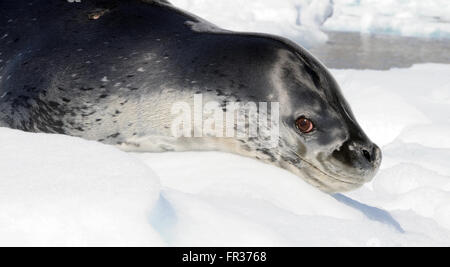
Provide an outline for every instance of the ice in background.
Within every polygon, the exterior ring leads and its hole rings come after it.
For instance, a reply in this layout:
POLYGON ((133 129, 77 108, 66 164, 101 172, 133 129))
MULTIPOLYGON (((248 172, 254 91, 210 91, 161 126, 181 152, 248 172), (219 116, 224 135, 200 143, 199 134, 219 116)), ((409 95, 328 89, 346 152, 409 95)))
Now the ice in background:
POLYGON ((173 4, 196 14, 224 28, 231 30, 271 33, 284 36, 293 40, 308 48, 327 41, 327 37, 324 31, 350 31, 375 34, 388 34, 415 37, 442 38, 450 38, 450 2, 446 0, 315 0, 251 0, 170 0, 173 4))
POLYGON ((336 31, 352 31, 366 33, 390 34, 395 35, 415 37, 442 38, 450 38, 450 2, 446 0, 345 0, 333 0, 335 4, 334 7, 334 15, 324 25, 324 29, 336 31))
POLYGON ((317 28, 332 14, 332 6, 328 0, 311 3, 301 0, 285 0, 281 1, 265 0, 250 1, 246 0, 220 0, 216 1, 204 0, 176 0, 171 2, 176 6, 189 11, 219 26, 228 30, 258 32, 282 35, 307 47, 311 47, 327 40, 327 35, 317 28))
MULTIPOLYGON (((399 246, 450 245, 450 106, 450 64, 421 64, 405 69, 392 69, 388 71, 362 70, 331 70, 351 105, 358 120, 369 136, 383 148, 384 158, 380 173, 373 182, 354 192, 331 196, 318 191, 287 171, 249 159, 222 153, 200 153, 134 154, 120 151, 116 148, 67 136, 25 133, 0 127, 0 246, 56 245, 194 246, 399 246)), ((340 23, 348 30, 375 31, 393 34, 448 38, 448 26, 443 25, 449 14, 445 1, 352 1, 334 0, 334 6, 329 1, 271 0, 170 0, 175 4, 189 9, 223 27, 236 30, 269 32, 289 37, 302 44, 320 43, 327 39, 322 29, 332 29, 340 23), (376 25, 387 25, 393 29, 388 31, 376 25), (392 15, 394 10, 411 15, 392 15), (329 18, 331 7, 334 15, 329 18), (381 22, 390 17, 387 24, 381 22)))

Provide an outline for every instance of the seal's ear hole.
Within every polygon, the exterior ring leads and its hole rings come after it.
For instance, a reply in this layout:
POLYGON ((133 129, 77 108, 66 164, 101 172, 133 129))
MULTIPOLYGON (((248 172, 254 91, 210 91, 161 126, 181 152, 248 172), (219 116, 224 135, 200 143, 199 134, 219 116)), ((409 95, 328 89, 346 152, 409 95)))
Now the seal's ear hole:
POLYGON ((311 132, 314 131, 315 127, 313 122, 309 119, 303 116, 301 116, 301 117, 297 119, 295 124, 296 124, 297 129, 306 134, 311 132))

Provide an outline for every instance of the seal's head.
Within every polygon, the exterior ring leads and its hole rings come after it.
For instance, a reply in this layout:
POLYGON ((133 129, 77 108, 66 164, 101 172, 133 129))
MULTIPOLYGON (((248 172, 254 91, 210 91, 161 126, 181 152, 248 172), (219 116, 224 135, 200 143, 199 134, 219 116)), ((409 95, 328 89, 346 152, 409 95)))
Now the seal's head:
POLYGON ((280 160, 278 161, 281 166, 302 177, 308 182, 324 191, 332 193, 347 191, 355 189, 372 180, 379 168, 381 162, 382 154, 378 146, 370 141, 357 122, 347 102, 344 98, 336 81, 321 63, 302 48, 292 45, 295 50, 279 52, 279 59, 272 73, 272 83, 278 93, 277 97, 280 104, 280 142, 278 150, 280 160))
MULTIPOLYGON (((267 35, 225 33, 214 35, 207 35, 209 46, 202 42, 202 55, 196 61, 200 68, 189 75, 203 86, 201 90, 205 97, 220 102, 235 101, 250 103, 279 103, 279 109, 276 115, 269 109, 258 110, 259 122, 262 117, 279 117, 276 138, 269 138, 260 132, 273 133, 273 127, 259 123, 259 137, 219 138, 208 140, 182 141, 177 147, 188 147, 183 150, 212 148, 255 158, 290 171, 323 191, 333 193, 355 189, 372 180, 381 164, 381 150, 370 141, 357 122, 333 77, 323 65, 303 48, 283 38, 267 35), (191 142, 198 142, 193 145, 185 146, 191 142)), ((258 119, 253 116, 245 121, 250 124, 258 119)))

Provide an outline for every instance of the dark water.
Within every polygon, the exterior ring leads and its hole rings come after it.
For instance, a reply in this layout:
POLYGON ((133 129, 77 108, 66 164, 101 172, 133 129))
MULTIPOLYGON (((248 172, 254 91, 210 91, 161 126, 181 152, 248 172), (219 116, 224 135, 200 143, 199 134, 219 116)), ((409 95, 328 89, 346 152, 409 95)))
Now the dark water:
POLYGON ((403 37, 384 35, 374 35, 345 32, 327 32, 329 40, 326 44, 318 46, 309 50, 329 68, 346 69, 370 69, 385 70, 395 67, 406 68, 418 63, 443 63, 450 64, 450 40, 423 39, 419 38, 403 37))

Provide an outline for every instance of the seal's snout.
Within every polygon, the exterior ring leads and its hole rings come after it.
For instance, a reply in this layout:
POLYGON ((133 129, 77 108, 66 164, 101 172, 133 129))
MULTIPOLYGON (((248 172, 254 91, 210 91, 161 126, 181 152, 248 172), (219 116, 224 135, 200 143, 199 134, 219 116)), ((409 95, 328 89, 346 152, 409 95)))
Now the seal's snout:
POLYGON ((380 148, 375 144, 369 141, 365 142, 351 141, 347 141, 337 150, 333 151, 332 157, 335 165, 342 166, 341 169, 343 172, 338 174, 347 176, 349 178, 360 180, 360 182, 368 182, 374 177, 380 166, 382 158, 382 153, 380 148))

